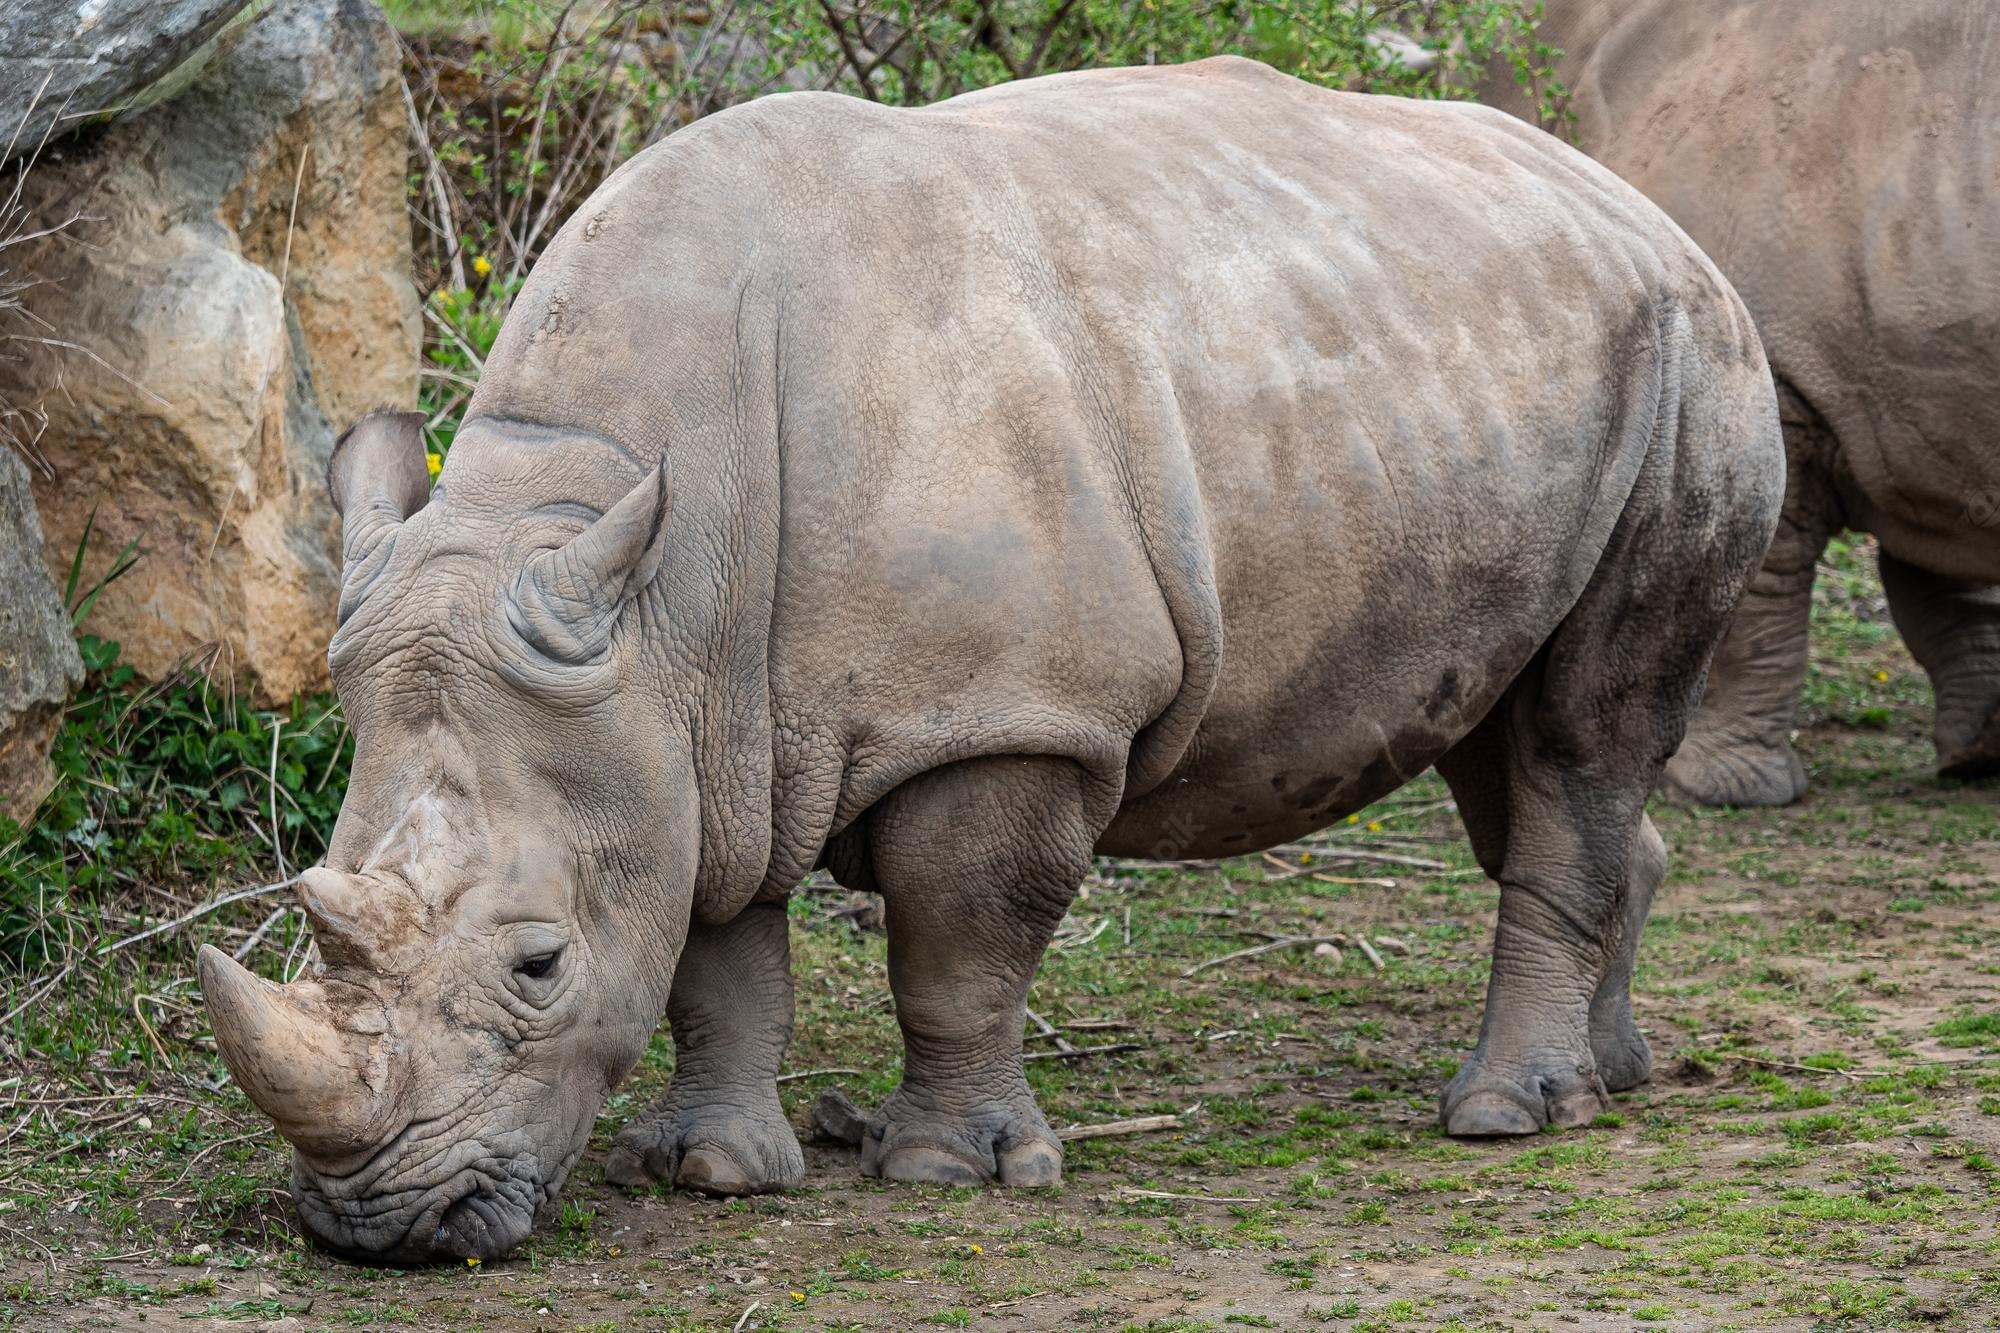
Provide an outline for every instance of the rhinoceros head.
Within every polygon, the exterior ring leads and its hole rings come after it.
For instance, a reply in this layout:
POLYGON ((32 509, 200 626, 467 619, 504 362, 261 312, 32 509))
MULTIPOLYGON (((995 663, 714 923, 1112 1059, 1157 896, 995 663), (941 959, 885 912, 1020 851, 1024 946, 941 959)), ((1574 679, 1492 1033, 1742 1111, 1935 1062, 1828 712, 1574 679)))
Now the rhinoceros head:
POLYGON ((554 528, 513 517, 484 490, 462 502, 431 497, 416 417, 367 417, 337 447, 329 480, 344 523, 345 583, 330 661, 356 745, 352 778, 325 864, 302 874, 298 895, 314 929, 321 965, 284 987, 257 978, 218 950, 204 947, 199 968, 220 1051, 241 1086, 295 1146, 294 1195, 305 1228, 326 1247, 353 1257, 390 1262, 502 1254, 527 1236, 585 1144, 603 1098, 641 1055, 661 1012, 684 931, 698 854, 697 809, 688 750, 662 742, 676 734, 665 690, 631 687, 650 662, 613 631, 658 569, 667 497, 658 471, 598 517, 579 519, 572 503, 554 528))

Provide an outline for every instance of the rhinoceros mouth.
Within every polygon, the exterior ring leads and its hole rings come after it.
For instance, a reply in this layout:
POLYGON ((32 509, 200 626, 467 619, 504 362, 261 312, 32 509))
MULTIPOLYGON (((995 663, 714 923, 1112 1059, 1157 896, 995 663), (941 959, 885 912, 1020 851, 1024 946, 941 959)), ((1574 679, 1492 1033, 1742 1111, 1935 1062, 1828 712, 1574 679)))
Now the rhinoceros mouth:
POLYGON ((531 1233, 537 1213, 554 1190, 526 1174, 493 1175, 469 1169, 432 1188, 350 1199, 333 1199, 313 1185, 303 1167, 295 1172, 294 1197, 302 1227, 317 1246, 345 1260, 372 1265, 415 1265, 461 1258, 496 1259, 520 1243, 531 1233))
POLYGON ((375 1265, 407 1266, 469 1258, 497 1259, 525 1240, 554 1200, 585 1145, 578 1143, 548 1172, 537 1153, 494 1154, 473 1143, 449 1155, 470 1162, 437 1183, 402 1186, 393 1179, 396 1159, 405 1155, 413 1137, 439 1120, 408 1128, 361 1170, 323 1175, 301 1154, 294 1154, 293 1199, 304 1230, 319 1248, 351 1262, 375 1265))

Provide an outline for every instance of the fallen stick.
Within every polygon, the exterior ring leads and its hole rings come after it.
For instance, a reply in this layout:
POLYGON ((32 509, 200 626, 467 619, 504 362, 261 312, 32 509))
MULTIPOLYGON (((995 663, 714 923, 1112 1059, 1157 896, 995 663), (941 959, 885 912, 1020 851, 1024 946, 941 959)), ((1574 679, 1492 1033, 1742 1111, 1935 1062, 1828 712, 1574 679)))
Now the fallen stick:
POLYGON ((1855 1081, 1870 1077, 1881 1077, 1894 1071, 1860 1071, 1826 1068, 1739 1054, 1713 1052, 1703 1052, 1718 1059, 1810 1074, 1840 1077, 1855 1081))
POLYGON ((1406 865, 1418 868, 1443 871, 1450 869, 1445 863, 1432 859, 1343 847, 1311 849, 1311 855, 1329 860, 1355 860, 1406 865))
POLYGON ((732 1333, 741 1333, 746 1327, 750 1318, 764 1303, 760 1300, 754 1300, 751 1304, 746 1308, 733 1326, 732 1333))
POLYGON ((1386 963, 1364 934, 1355 938, 1355 943, 1376 970, 1384 970, 1386 963))
POLYGON ((1128 1197, 1229 1204, 1255 1204, 1263 1202, 1262 1198, 1247 1196, 1214 1196, 1143 1189, 1134 1187, 1119 1187, 1119 1193, 1128 1197))
POLYGON ((862 1076, 864 1071, 847 1068, 820 1068, 779 1075, 774 1082, 782 1083, 829 1075, 862 1076))
POLYGON ((1339 934, 1320 936, 1287 937, 1268 943, 1240 950, 1195 964, 1182 972, 1181 977, 1186 979, 1212 967, 1285 949, 1325 943, 1338 946, 1350 943, 1349 937, 1339 934))
POLYGON ((1082 1058, 1091 1056, 1121 1053, 1143 1049, 1141 1043, 1121 1042, 1091 1047, 1062 1049, 1029 1053, 1023 1056, 1023 1061, 1082 1058))
POLYGON ((1099 920, 1095 928, 1086 935, 1072 935, 1067 938, 1056 938, 1049 947, 1055 949, 1063 949, 1083 946, 1095 942, 1109 927, 1112 921, 1108 916, 1099 920))
POLYGON ((1181 1128, 1184 1122, 1179 1114, 1163 1114, 1087 1125, 1072 1126, 1057 1131, 1057 1138, 1066 1142, 1105 1137, 1141 1134, 1181 1128))
POLYGON ((1025 1007, 1026 1017, 1033 1023, 1037 1030, 1036 1036, 1043 1038, 1053 1038, 1059 1050, 1074 1049, 1046 1019, 1031 1007, 1025 1007))
MULTIPOLYGON (((1287 843, 1281 847, 1272 847, 1265 857, 1283 854, 1292 857, 1317 857, 1322 861, 1385 861, 1391 865, 1413 865, 1425 871, 1448 871, 1449 867, 1440 861, 1431 861, 1426 857, 1403 857, 1397 853, 1376 853, 1355 847, 1336 847, 1322 843, 1287 843)), ((1288 869, 1305 869, 1281 860, 1279 864, 1288 869)))
POLYGON ((1329 875, 1315 872, 1311 876, 1314 880, 1333 884, 1371 886, 1392 889, 1397 888, 1397 881, 1391 878, 1349 877, 1329 875))
POLYGON ((269 933, 290 910, 290 904, 281 904, 270 912, 263 921, 233 953, 233 958, 241 963, 267 937, 269 933))

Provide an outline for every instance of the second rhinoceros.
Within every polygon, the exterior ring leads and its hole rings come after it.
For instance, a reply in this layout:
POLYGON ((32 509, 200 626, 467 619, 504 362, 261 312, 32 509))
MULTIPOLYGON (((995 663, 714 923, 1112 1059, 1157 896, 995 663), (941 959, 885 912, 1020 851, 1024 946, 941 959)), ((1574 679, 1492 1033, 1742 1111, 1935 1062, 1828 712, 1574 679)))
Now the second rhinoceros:
POLYGON ((1588 1121, 1649 1069, 1627 994, 1634 949, 1665 859, 1643 805, 1701 692, 1707 661, 1774 526, 1784 478, 1776 405, 1758 339, 1730 286, 1653 205, 1575 151, 1492 110, 1332 94, 1242 60, 1056 76, 903 111, 817 93, 772 97, 701 121, 624 165, 566 226, 517 298, 434 492, 413 417, 369 417, 338 447, 329 478, 345 523, 346 577, 330 661, 358 748, 328 861, 302 878, 324 968, 280 989, 208 949, 202 985, 229 1067, 296 1148, 293 1194, 306 1230, 335 1251, 376 1260, 498 1255, 524 1239, 584 1149, 596 1114, 667 1015, 678 1055, 671 1092, 617 1135, 607 1174, 736 1195, 797 1184, 804 1162, 774 1087, 793 1019, 785 898, 816 865, 887 899, 890 980, 906 1045, 901 1087, 868 1121, 861 1167, 891 1179, 1043 1185, 1058 1181, 1062 1153, 1022 1074, 1026 988, 1094 853, 1226 857, 1312 832, 1437 764, 1502 895, 1484 1026, 1441 1104, 1452 1134, 1505 1135, 1588 1121))
MULTIPOLYGON (((1892 620, 1933 684, 1939 771, 1956 779, 2000 775, 2000 261, 2000 87, 1990 53, 2000 44, 2000 4, 1965 0, 1548 0, 1542 34, 1566 52, 1558 71, 1575 86, 1576 142, 1668 210, 1738 287, 1758 323, 1778 385, 1790 464, 1789 489, 1777 535, 1718 658, 1708 698, 1664 776, 1674 794, 1708 804, 1786 804, 1805 793, 1806 771, 1789 738, 1808 670, 1808 628, 1817 558, 1842 527, 1873 533, 1892 620)), ((1495 104, 1532 114, 1509 72, 1483 90, 1495 104)))

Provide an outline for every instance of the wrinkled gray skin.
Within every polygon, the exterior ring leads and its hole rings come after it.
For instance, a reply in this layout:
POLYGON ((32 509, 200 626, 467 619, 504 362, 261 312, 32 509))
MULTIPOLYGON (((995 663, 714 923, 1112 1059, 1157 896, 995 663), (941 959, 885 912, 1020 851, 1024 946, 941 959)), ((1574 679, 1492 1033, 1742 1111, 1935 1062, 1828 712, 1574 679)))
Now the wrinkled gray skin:
POLYGON ((338 1252, 385 1260, 502 1253, 530 1232, 665 1011, 678 1051, 670 1094, 617 1135, 607 1175, 736 1195, 796 1185, 803 1161, 774 1085, 792 1022, 784 900, 815 865, 887 898, 891 982, 906 1043, 903 1085, 869 1120, 861 1168, 891 1179, 1043 1185, 1059 1180, 1061 1150, 1021 1074, 1025 990, 1093 855, 1226 856, 1312 832, 1437 763, 1502 894, 1485 1026, 1441 1106, 1451 1133, 1494 1136, 1587 1122, 1649 1069, 1626 999, 1633 953, 1665 855, 1642 806, 1699 697, 1709 655, 1770 535, 1783 487, 1777 414, 1758 340, 1733 291, 1656 208, 1576 152, 1491 110, 1336 95, 1229 58, 1184 67, 1068 74, 902 111, 816 93, 768 98, 699 122, 623 167, 569 223, 519 296, 432 495, 412 418, 370 417, 338 449, 331 480, 345 518, 348 577, 330 658, 358 752, 327 866, 305 885, 327 969, 281 993, 209 951, 202 974, 223 1053, 298 1148, 293 1193, 308 1231, 338 1252))
MULTIPOLYGON (((1756 320, 1778 385, 1789 464, 1788 493, 1777 537, 1717 660, 1706 702, 1665 774, 1668 791, 1707 804, 1784 804, 1803 796, 1807 776, 1788 739, 1807 670, 1808 618, 1815 563, 1832 533, 1848 528, 1875 533, 1893 622, 1935 686, 1938 767, 1947 777, 1986 777, 2000 771, 2000 481, 2000 28, 2000 5, 1978 0, 1548 0, 1542 36, 1567 52, 1558 74, 1575 89, 1576 142, 1664 207, 1736 285, 1756 320)), ((1533 111, 1505 73, 1484 88, 1487 100, 1526 117, 1533 111)))

